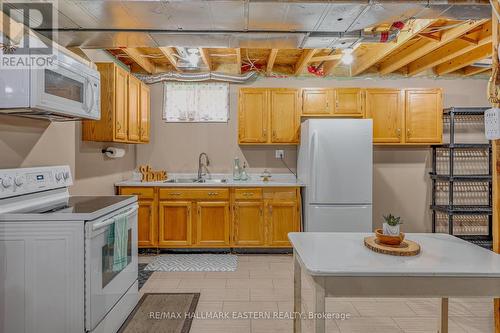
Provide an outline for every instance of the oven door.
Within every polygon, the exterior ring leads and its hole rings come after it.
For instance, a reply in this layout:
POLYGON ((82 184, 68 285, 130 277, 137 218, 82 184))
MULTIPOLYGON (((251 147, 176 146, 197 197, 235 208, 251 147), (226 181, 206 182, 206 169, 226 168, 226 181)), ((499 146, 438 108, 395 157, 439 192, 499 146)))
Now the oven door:
POLYGON ((100 119, 100 80, 98 72, 86 66, 63 54, 59 53, 57 57, 57 66, 41 69, 32 69, 30 76, 30 108, 43 110, 78 118, 100 119))
POLYGON ((138 278, 137 226, 138 210, 137 203, 94 221, 90 221, 86 223, 85 228, 86 237, 85 242, 85 291, 86 295, 85 314, 85 322, 87 332, 93 330, 138 278), (113 269, 114 235, 114 225, 115 218, 124 214, 127 218, 128 241, 127 250, 127 263, 125 267, 119 270, 113 269))

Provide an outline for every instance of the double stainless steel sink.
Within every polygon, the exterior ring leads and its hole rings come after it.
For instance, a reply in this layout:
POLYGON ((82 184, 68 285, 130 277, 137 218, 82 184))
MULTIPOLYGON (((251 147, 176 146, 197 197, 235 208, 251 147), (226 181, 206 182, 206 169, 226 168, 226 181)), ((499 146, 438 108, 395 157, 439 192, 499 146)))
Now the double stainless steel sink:
POLYGON ((172 179, 169 179, 163 182, 168 183, 182 183, 189 184, 202 183, 213 184, 226 183, 228 179, 207 179, 187 178, 176 178, 172 179))

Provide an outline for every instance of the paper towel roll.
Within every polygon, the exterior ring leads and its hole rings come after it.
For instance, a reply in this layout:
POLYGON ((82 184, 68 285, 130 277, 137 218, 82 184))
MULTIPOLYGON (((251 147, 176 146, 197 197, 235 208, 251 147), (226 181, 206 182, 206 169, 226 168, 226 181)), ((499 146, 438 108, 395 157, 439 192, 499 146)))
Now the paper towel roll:
POLYGON ((104 150, 105 155, 109 158, 120 158, 124 156, 125 154, 125 150, 120 148, 113 147, 109 147, 104 150))

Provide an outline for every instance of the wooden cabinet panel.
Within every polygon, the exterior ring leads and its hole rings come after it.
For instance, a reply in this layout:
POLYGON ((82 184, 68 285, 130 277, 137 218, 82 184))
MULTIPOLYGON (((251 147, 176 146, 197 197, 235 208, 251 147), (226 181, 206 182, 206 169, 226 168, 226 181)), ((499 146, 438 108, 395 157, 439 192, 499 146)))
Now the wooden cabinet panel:
POLYGON ((143 84, 140 87, 140 141, 146 143, 150 141, 150 88, 143 84))
POLYGON ((263 201, 237 201, 234 203, 233 218, 233 245, 237 247, 238 246, 246 247, 247 246, 253 246, 257 247, 265 245, 264 220, 263 212, 264 206, 263 201))
POLYGON ((440 89, 408 89, 406 92, 405 115, 406 128, 405 139, 407 143, 442 143, 442 94, 440 89))
POLYGON ((150 198, 154 198, 154 192, 155 192, 153 187, 121 187, 120 190, 120 194, 123 195, 136 195, 140 198, 138 199, 150 198))
POLYGON ((282 201, 278 202, 267 202, 268 218, 268 238, 267 236, 269 246, 284 247, 290 247, 291 245, 288 239, 288 233, 300 230, 298 226, 297 201, 282 201))
POLYGON ((196 238, 197 239, 196 244, 202 246, 230 246, 230 231, 229 208, 229 202, 197 202, 196 205, 197 209, 196 238))
POLYGON ((186 246, 192 244, 192 232, 191 209, 192 203, 185 201, 159 201, 159 238, 158 245, 163 246, 186 246))
POLYGON ((363 117, 364 115, 362 103, 362 90, 358 88, 339 88, 335 90, 335 107, 333 112, 334 116, 359 117, 363 117))
POLYGON ((257 199, 261 199, 262 197, 262 188, 238 188, 234 190, 234 198, 237 200, 244 199, 242 200, 257 199))
POLYGON ((157 222, 155 210, 155 202, 152 200, 139 200, 138 203, 139 207, 138 214, 138 247, 155 247, 157 244, 158 235, 157 237, 157 222))
POLYGON ((242 88, 239 93, 239 143, 266 143, 268 139, 268 132, 267 134, 269 110, 269 97, 267 89, 248 89, 242 88))
POLYGON ((271 89, 271 119, 272 143, 294 143, 298 142, 298 132, 300 128, 298 110, 298 91, 295 89, 271 89))
POLYGON ((140 100, 140 88, 141 84, 139 80, 134 77, 130 76, 128 80, 128 141, 139 141, 140 137, 140 109, 141 105, 140 100))
POLYGON ((404 92, 398 89, 366 89, 366 118, 373 118, 373 143, 402 143, 403 141, 402 133, 404 130, 403 118, 404 100, 404 92))
POLYGON ((200 200, 224 200, 229 198, 229 190, 226 188, 192 188, 188 189, 184 188, 161 188, 159 191, 159 195, 160 199, 164 199, 177 200, 181 199, 200 200))
POLYGON ((334 104, 333 101, 333 97, 334 93, 332 89, 302 89, 302 115, 307 116, 316 116, 320 115, 327 116, 333 114, 333 108, 334 104))
POLYGON ((115 123, 115 134, 114 136, 115 140, 120 140, 127 141, 127 125, 128 119, 127 115, 128 111, 127 107, 128 105, 128 73, 123 69, 115 65, 115 83, 114 87, 115 101, 114 111, 115 123))

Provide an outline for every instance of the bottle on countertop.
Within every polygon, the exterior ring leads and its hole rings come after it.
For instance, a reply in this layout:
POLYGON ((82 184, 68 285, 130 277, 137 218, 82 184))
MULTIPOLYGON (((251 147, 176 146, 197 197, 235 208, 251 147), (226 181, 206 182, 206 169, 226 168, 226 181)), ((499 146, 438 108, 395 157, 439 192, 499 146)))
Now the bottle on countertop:
POLYGON ((246 170, 247 166, 245 161, 243 164, 243 167, 241 171, 240 180, 245 181, 247 181, 249 179, 248 174, 246 170))
POLYGON ((240 162, 238 157, 235 157, 234 161, 233 172, 233 180, 240 180, 241 178, 241 169, 240 162))

